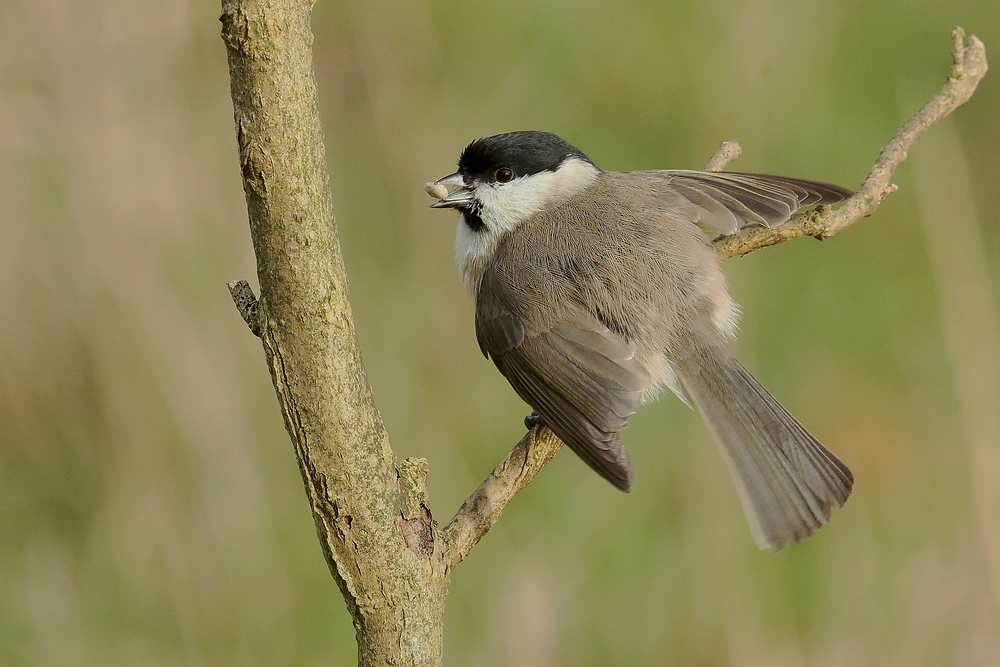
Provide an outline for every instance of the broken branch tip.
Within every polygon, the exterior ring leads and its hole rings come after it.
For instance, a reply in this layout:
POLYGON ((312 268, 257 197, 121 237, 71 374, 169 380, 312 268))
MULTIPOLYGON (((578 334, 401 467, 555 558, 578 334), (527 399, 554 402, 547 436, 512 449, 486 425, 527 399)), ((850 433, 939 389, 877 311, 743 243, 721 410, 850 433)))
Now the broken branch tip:
POLYGON ((261 333, 260 317, 259 312, 259 302, 249 284, 246 280, 237 280, 227 283, 232 299, 242 317, 254 335, 260 337, 261 333))

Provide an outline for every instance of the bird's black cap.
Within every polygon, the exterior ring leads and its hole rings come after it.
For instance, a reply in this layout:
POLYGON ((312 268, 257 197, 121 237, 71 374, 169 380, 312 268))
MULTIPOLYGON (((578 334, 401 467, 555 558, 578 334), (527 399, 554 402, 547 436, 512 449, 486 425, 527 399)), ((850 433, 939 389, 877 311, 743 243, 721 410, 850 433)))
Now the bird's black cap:
POLYGON ((567 158, 575 157, 594 164, 584 153, 557 135, 549 132, 531 130, 510 132, 478 139, 469 144, 463 151, 458 161, 459 173, 474 177, 492 173, 494 169, 504 165, 513 169, 517 176, 531 175, 544 171, 555 171, 567 158))

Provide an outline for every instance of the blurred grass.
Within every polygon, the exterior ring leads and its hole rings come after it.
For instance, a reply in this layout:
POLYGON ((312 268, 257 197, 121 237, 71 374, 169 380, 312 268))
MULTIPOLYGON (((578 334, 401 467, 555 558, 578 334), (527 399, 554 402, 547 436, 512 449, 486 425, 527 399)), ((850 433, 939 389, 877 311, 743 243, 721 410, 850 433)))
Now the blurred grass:
MULTIPOLYGON (((254 274, 234 141, 225 55, 212 2, 9 0, 0 5, 0 518, 0 665, 353 665, 356 654, 349 617, 323 561, 259 348, 229 302, 225 281, 254 274)), ((626 434, 638 474, 636 492, 619 495, 564 451, 517 500, 455 575, 447 615, 447 665, 989 665, 1000 659, 996 602, 990 595, 960 412, 909 166, 903 165, 899 191, 869 220, 824 245, 804 240, 726 263, 735 295, 746 311, 736 353, 788 407, 855 470, 858 485, 850 502, 816 538, 777 556, 755 551, 726 470, 698 418, 672 398, 642 410, 626 434)), ((995 50, 1000 43, 1000 8, 985 2, 526 2, 482 6, 453 2, 320 2, 315 6, 316 62, 333 187, 359 335, 375 393, 398 455, 429 458, 434 516, 444 521, 519 436, 525 408, 475 346, 471 305, 452 263, 454 220, 429 208, 420 184, 448 172, 468 139, 509 129, 542 128, 562 133, 606 168, 700 167, 723 139, 739 139, 745 154, 733 167, 855 185, 899 123, 899 99, 926 99, 947 75, 950 28, 959 23, 995 50)), ((995 299, 1000 286, 999 89, 990 75, 953 121, 966 161, 995 299)))

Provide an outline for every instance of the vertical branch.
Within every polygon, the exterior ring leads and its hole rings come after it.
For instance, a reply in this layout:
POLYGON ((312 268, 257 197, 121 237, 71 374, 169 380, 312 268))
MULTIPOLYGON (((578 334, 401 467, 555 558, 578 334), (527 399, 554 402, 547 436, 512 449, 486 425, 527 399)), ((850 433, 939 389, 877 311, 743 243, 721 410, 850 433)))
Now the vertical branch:
POLYGON ((449 578, 434 545, 435 534, 418 465, 396 462, 369 386, 355 335, 329 185, 312 62, 311 3, 305 0, 222 0, 222 35, 227 47, 239 153, 261 294, 255 306, 248 287, 232 286, 242 314, 260 336, 286 426, 293 443, 324 554, 352 614, 356 629, 362 665, 439 664, 444 600, 449 578))

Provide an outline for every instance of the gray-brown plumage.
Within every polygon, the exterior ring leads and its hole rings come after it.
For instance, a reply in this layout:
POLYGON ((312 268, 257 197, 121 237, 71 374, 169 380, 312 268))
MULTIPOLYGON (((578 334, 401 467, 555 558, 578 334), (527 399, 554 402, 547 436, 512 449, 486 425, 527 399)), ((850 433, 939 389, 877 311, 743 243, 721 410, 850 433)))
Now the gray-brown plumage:
POLYGON ((735 330, 736 309, 708 237, 695 223, 729 234, 748 224, 780 225, 802 206, 839 202, 851 192, 835 186, 763 175, 677 171, 603 172, 573 147, 537 133, 515 133, 479 140, 490 145, 465 149, 458 174, 438 182, 462 186, 437 203, 464 211, 459 227, 458 257, 464 280, 476 297, 475 329, 481 349, 546 424, 591 467, 623 491, 632 488, 633 470, 619 435, 641 403, 667 387, 700 411, 720 445, 735 480, 757 545, 776 551, 809 535, 829 519, 831 508, 843 506, 854 482, 849 469, 815 439, 729 353, 724 342, 735 330), (523 144, 534 148, 539 141, 552 141, 556 149, 524 157, 523 144))

